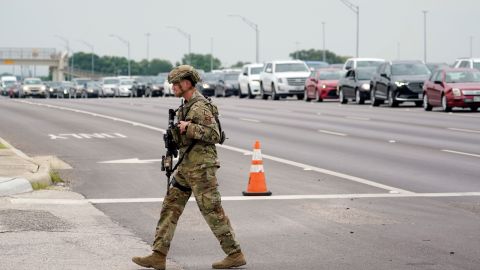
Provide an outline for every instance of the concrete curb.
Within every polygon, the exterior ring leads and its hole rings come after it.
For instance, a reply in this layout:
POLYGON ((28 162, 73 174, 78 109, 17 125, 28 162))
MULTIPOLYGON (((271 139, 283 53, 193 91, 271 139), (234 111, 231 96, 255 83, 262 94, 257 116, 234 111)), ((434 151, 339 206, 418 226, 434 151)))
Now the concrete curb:
POLYGON ((45 185, 51 185, 52 183, 50 175, 51 167, 49 159, 40 159, 37 161, 31 158, 21 151, 17 149, 10 144, 6 141, 0 137, 0 143, 7 147, 11 151, 26 162, 31 163, 37 166, 37 170, 34 172, 26 172, 22 174, 17 176, 5 177, 2 179, 5 181, 0 181, 0 196, 12 195, 20 193, 29 192, 33 190, 32 183, 37 183, 45 185))
POLYGON ((30 182, 24 178, 6 178, 0 177, 0 196, 8 196, 17 194, 22 193, 24 193, 33 191, 33 189, 30 182))

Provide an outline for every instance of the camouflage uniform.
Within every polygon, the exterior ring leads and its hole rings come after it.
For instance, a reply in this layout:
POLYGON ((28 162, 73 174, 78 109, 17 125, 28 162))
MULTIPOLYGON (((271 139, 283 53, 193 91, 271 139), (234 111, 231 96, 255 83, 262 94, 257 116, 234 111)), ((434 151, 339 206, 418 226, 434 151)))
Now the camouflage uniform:
POLYGON ((218 114, 215 106, 208 101, 205 97, 195 90, 190 100, 178 110, 177 116, 180 121, 191 121, 187 128, 186 134, 181 134, 177 127, 173 132, 173 136, 180 149, 180 157, 184 154, 190 144, 196 139, 196 144, 185 157, 174 176, 175 181, 181 186, 174 185, 170 190, 163 203, 160 219, 157 225, 155 239, 153 245, 153 250, 167 255, 178 220, 181 215, 188 200, 193 192, 198 206, 204 218, 219 241, 224 252, 229 255, 240 251, 240 246, 236 240, 230 222, 221 205, 221 197, 217 187, 216 171, 219 167, 215 143, 220 142, 220 132, 213 113, 218 114))

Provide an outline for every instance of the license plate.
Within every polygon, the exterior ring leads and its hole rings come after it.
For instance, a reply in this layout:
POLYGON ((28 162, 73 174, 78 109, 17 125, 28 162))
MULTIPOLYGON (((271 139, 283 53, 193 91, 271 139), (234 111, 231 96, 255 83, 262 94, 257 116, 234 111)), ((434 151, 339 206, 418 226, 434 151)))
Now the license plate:
POLYGON ((480 96, 474 96, 473 99, 474 102, 480 102, 480 96))
POLYGON ((423 94, 418 94, 418 99, 423 99, 423 94))

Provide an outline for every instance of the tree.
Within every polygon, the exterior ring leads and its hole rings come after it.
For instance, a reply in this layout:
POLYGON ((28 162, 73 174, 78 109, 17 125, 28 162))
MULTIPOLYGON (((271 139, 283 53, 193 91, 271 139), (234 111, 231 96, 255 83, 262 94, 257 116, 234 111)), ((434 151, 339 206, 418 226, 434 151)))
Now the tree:
MULTIPOLYGON (((295 51, 289 54, 289 56, 293 59, 297 59, 305 61, 323 61, 323 50, 319 50, 311 49, 309 50, 303 50, 295 51)), ((351 57, 347 56, 340 56, 328 50, 325 51, 326 57, 326 62, 331 64, 336 63, 343 63, 349 58, 351 57)))
POLYGON ((190 53, 192 54, 187 54, 183 56, 182 60, 182 64, 188 64, 190 59, 190 66, 191 64, 194 68, 203 70, 207 72, 211 71, 213 69, 219 69, 221 66, 221 61, 217 58, 213 57, 213 60, 211 54, 200 54, 190 53), (211 67, 211 58, 213 63, 212 68, 211 67))
POLYGON ((241 68, 245 65, 250 63, 251 62, 246 62, 238 61, 237 63, 231 66, 231 68, 241 68))

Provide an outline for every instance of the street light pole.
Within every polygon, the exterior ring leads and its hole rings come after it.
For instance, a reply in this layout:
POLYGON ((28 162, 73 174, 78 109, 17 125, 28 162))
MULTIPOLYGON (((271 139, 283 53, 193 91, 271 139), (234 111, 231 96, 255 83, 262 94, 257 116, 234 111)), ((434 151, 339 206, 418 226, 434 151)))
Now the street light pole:
POLYGON ((470 37, 470 58, 473 58, 473 38, 475 37, 471 36, 470 37))
POLYGON ((255 23, 240 15, 236 14, 230 14, 229 17, 237 17, 241 19, 248 25, 253 29, 255 30, 256 38, 256 63, 258 63, 260 62, 259 57, 259 29, 258 24, 255 23))
POLYGON ((211 47, 210 62, 210 72, 212 72, 213 68, 213 43, 214 41, 212 36, 211 39, 211 47))
POLYGON ((326 62, 326 50, 325 52, 326 48, 325 43, 326 43, 325 38, 325 22, 322 22, 322 31, 323 47, 323 52, 322 50, 323 56, 323 62, 326 62))
POLYGON ((131 71, 130 48, 130 42, 117 35, 113 34, 110 34, 110 37, 116 38, 126 45, 127 46, 128 60, 128 76, 131 77, 131 71))
POLYGON ((357 28, 356 31, 356 57, 359 57, 359 15, 360 11, 359 10, 359 6, 354 4, 347 0, 340 0, 340 1, 353 11, 356 15, 357 28))
POLYGON ((149 58, 149 49, 150 35, 152 34, 148 33, 145 33, 147 43, 146 52, 147 68, 147 72, 149 75, 149 69, 150 71, 149 65, 150 67, 149 58))
POLYGON ((188 55, 187 62, 190 66, 191 64, 191 36, 190 34, 175 26, 167 26, 167 28, 176 30, 178 32, 185 37, 188 41, 188 55))
MULTIPOLYGON (((68 39, 64 37, 59 35, 55 35, 55 37, 65 42, 66 43, 67 55, 71 54, 70 53, 70 48, 69 41, 68 39)), ((68 70, 70 74, 69 75, 71 81, 72 78, 72 67, 69 63, 68 68, 68 70)))
POLYGON ((428 12, 427 10, 423 10, 424 18, 424 61, 426 64, 427 60, 427 12, 428 12))
POLYGON ((94 46, 91 44, 87 42, 80 40, 78 41, 82 43, 91 49, 91 68, 92 78, 94 75, 94 46))

